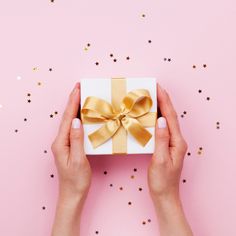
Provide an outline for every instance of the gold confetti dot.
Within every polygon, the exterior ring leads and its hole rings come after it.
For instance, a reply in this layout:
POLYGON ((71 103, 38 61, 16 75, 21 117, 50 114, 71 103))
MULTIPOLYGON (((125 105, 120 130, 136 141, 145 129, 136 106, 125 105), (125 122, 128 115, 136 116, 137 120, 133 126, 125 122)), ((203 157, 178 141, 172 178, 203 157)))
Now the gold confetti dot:
POLYGON ((35 67, 34 66, 33 71, 36 71, 37 69, 37 67, 35 67))

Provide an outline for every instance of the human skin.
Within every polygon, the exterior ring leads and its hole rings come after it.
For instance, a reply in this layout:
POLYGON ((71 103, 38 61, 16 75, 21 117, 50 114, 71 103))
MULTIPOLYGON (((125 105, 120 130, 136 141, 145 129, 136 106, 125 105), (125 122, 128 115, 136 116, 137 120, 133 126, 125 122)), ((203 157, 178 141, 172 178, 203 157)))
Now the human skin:
MULTIPOLYGON (((151 198, 152 198, 159 223, 160 233, 161 236, 191 236, 192 232, 184 214, 179 194, 179 183, 185 154, 187 149, 187 145, 181 134, 176 113, 168 95, 165 90, 158 86, 158 103, 163 117, 158 118, 156 128, 156 144, 154 153, 152 157, 148 171, 148 181, 151 198)), ((83 127, 80 121, 77 117, 80 101, 80 84, 77 83, 70 95, 67 106, 63 115, 58 133, 52 144, 52 149, 59 178, 59 192, 57 202, 57 206, 51 236, 78 236, 80 233, 80 222, 83 206, 90 187, 92 174, 89 162, 84 152, 83 133, 83 127)))

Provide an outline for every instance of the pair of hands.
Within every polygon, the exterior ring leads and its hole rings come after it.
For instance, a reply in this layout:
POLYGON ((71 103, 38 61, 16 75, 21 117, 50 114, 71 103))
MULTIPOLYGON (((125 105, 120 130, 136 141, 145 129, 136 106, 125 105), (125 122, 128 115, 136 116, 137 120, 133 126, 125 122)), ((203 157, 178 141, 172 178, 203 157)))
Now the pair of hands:
MULTIPOLYGON (((157 90, 159 107, 163 117, 158 118, 156 128, 156 145, 154 153, 152 157, 148 171, 148 182, 150 192, 159 221, 160 231, 161 235, 192 235, 192 234, 184 215, 179 195, 179 183, 185 154, 187 149, 187 145, 181 133, 176 113, 167 92, 158 85, 157 90)), ((59 195, 56 214, 52 232, 52 236, 69 235, 67 236, 79 235, 79 222, 83 204, 88 192, 91 181, 91 170, 89 162, 84 152, 83 133, 83 128, 80 121, 77 117, 80 101, 80 84, 77 83, 70 95, 68 103, 62 119, 58 134, 52 145, 52 151, 54 155, 59 178, 59 195)))

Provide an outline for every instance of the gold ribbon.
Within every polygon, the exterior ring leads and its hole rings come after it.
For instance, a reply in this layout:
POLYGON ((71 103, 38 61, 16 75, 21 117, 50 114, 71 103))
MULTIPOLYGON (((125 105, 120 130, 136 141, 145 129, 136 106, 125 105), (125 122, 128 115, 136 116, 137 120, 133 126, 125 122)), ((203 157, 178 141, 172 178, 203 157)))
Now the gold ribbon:
POLYGON ((120 91, 125 91, 125 79, 121 78, 122 79, 112 79, 112 94, 113 106, 105 100, 91 96, 87 97, 81 110, 81 118, 84 124, 88 124, 105 123, 98 129, 88 135, 90 141, 93 147, 95 148, 101 145, 111 138, 112 138, 115 143, 115 147, 113 144, 113 153, 126 153, 127 149, 126 139, 127 133, 131 134, 138 143, 144 147, 152 137, 152 134, 144 127, 150 127, 155 125, 157 112, 149 112, 152 106, 152 100, 148 90, 143 89, 139 89, 131 91, 124 96, 122 101, 118 104, 117 98, 121 97, 120 91))

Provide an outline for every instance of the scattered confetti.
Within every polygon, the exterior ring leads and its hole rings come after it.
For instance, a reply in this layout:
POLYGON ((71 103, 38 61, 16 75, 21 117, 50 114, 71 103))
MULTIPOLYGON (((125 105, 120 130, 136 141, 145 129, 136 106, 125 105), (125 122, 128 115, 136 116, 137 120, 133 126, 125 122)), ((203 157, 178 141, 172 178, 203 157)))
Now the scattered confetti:
POLYGON ((38 82, 37 85, 40 86, 43 84, 40 82, 38 82))
POLYGON ((151 219, 148 219, 149 224, 151 221, 151 219))
POLYGON ((103 175, 107 175, 107 171, 102 172, 105 174, 103 175))
POLYGON ((134 168, 133 171, 136 172, 137 172, 137 168, 134 168))
POLYGON ((52 68, 49 68, 50 73, 52 70, 52 68))
POLYGON ((132 202, 128 202, 128 205, 132 205, 132 202))
POLYGON ((199 146, 197 154, 200 155, 202 154, 203 149, 204 148, 200 147, 199 146))
POLYGON ((131 175, 131 179, 134 179, 136 177, 133 175, 131 175))
POLYGON ((44 210, 47 208, 44 206, 41 208, 44 210))
POLYGON ((142 188, 141 187, 137 190, 142 191, 142 188))
POLYGON ((95 231, 95 234, 99 234, 99 231, 95 231))
POLYGON ((164 58, 164 61, 166 61, 170 62, 171 60, 171 58, 164 58))
POLYGON ((113 187, 113 184, 108 185, 111 187, 113 187))
POLYGON ((186 154, 189 156, 192 154, 189 152, 186 154))
POLYGON ((220 122, 216 122, 216 128, 219 129, 220 129, 220 122))
POLYGON ((147 16, 144 14, 140 15, 144 18, 147 16))
POLYGON ((117 59, 112 60, 115 62, 117 62, 117 59))
POLYGON ((206 100, 209 101, 210 99, 210 97, 207 97, 206 100))
POLYGON ((208 66, 205 64, 203 64, 203 67, 206 68, 208 66))
POLYGON ((27 118, 24 118, 25 123, 27 120, 27 118))
POLYGON ((17 131, 19 130, 15 129, 15 133, 19 132, 17 131))
POLYGON ((150 40, 148 40, 148 43, 152 43, 152 41, 150 40))
POLYGON ((97 62, 94 64, 98 66, 99 64, 99 62, 97 62))
POLYGON ((185 118, 183 117, 188 113, 185 111, 183 111, 182 115, 181 113, 181 118, 185 118))
POLYGON ((110 54, 110 57, 113 57, 113 54, 110 54))
POLYGON ((144 225, 147 223, 144 221, 141 223, 144 225))
POLYGON ((191 66, 195 69, 196 67, 196 65, 191 66))
POLYGON ((185 183, 186 183, 186 179, 183 179, 182 182, 185 183))
POLYGON ((53 118, 53 114, 50 114, 50 118, 53 118))
POLYGON ((47 152, 47 150, 44 150, 45 155, 47 152))
POLYGON ((118 188, 122 191, 123 189, 123 187, 118 188))
POLYGON ((200 89, 199 88, 198 93, 202 93, 202 90, 200 89))
POLYGON ((29 99, 26 101, 29 103, 31 103, 31 100, 29 99))
POLYGON ((54 178, 54 175, 52 174, 49 176, 52 178, 54 178))
POLYGON ((126 60, 130 60, 130 59, 129 55, 127 58, 126 56, 126 60))

